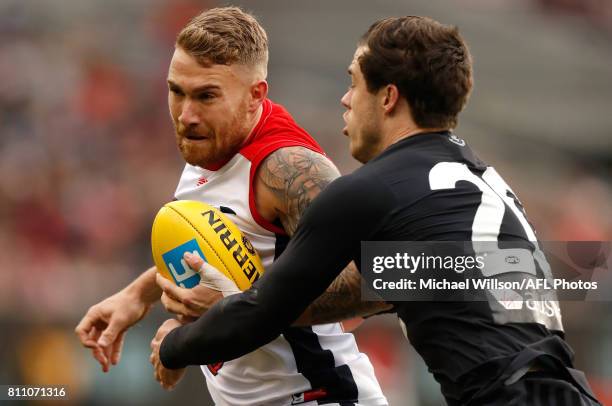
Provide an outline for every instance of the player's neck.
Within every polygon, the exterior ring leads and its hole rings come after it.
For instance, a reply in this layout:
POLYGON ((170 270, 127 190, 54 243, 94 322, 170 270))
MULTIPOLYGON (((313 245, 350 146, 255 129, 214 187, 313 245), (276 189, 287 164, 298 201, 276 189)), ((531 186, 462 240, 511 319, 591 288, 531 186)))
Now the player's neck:
POLYGON ((445 128, 425 128, 419 126, 411 120, 405 122, 395 125, 389 128, 385 132, 383 150, 403 139, 419 134, 437 132, 449 130, 445 128))

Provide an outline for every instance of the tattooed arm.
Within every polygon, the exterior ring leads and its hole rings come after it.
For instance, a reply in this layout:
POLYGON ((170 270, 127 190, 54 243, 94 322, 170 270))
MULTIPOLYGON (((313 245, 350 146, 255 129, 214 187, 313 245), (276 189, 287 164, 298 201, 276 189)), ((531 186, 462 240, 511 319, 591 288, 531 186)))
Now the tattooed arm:
MULTIPOLYGON (((313 199, 330 183, 340 175, 337 169, 327 157, 303 147, 287 147, 278 150, 269 155, 258 169, 255 188, 258 201, 266 203, 257 206, 263 215, 269 218, 279 218, 288 234, 293 236, 302 215, 313 199)), ((316 301, 312 303, 295 324, 300 325, 320 324, 344 320, 358 316, 364 316, 390 309, 392 306, 383 301, 375 302, 361 302, 361 275, 352 261, 316 301)))
POLYGON ((265 199, 265 203, 257 206, 265 217, 279 218, 288 235, 293 236, 302 214, 316 196, 330 183, 340 175, 337 169, 329 159, 322 155, 304 147, 285 147, 271 153, 262 163, 257 172, 255 190, 258 201, 261 195, 265 199), (274 211, 266 216, 265 210, 269 212, 272 207, 274 211))
POLYGON ((363 317, 375 314, 383 311, 390 310, 393 306, 384 301, 361 301, 361 276, 354 262, 350 262, 348 266, 341 272, 323 294, 316 299, 294 323, 297 326, 306 326, 316 324, 321 324, 335 322, 357 317, 363 317))

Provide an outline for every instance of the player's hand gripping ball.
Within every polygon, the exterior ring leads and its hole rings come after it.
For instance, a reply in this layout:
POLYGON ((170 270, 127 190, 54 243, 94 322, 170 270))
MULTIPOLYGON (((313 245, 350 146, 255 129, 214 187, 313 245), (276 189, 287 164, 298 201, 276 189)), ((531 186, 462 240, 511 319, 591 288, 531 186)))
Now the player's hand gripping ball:
POLYGON ((185 261, 183 257, 186 252, 198 256, 211 265, 232 281, 241 290, 247 289, 263 274, 263 266, 261 260, 249 241, 229 218, 217 209, 203 202, 181 200, 165 204, 158 213, 153 224, 151 242, 154 262, 160 274, 183 288, 191 288, 199 284, 201 280, 200 274, 192 270, 185 261))

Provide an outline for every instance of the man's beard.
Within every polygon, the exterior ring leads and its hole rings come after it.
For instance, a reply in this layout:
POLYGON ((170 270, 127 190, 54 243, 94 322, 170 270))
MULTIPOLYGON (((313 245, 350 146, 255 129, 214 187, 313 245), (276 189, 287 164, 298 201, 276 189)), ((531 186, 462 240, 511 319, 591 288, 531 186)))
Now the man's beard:
POLYGON ((177 139, 177 144, 184 160, 191 165, 204 167, 209 165, 217 160, 217 156, 214 152, 213 140, 205 141, 206 145, 195 145, 191 143, 186 139, 181 137, 177 139))
POLYGON ((236 119, 229 128, 231 129, 223 134, 216 134, 209 131, 206 135, 206 140, 194 143, 185 137, 192 135, 197 135, 198 133, 191 129, 177 129, 178 134, 176 137, 179 149, 185 161, 191 165, 203 167, 224 162, 229 159, 239 151, 241 146, 248 135, 248 130, 238 124, 236 119))

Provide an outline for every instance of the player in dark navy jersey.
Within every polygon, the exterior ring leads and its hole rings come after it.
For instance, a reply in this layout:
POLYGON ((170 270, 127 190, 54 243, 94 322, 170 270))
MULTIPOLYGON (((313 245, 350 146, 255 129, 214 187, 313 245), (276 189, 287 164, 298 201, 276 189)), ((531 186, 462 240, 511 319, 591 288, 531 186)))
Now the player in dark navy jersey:
MULTIPOLYGON (((309 206, 286 250, 260 280, 244 293, 225 298, 192 324, 174 329, 165 337, 160 350, 161 361, 168 369, 234 359, 274 339, 300 317, 316 311, 311 304, 352 259, 360 266, 361 241, 472 241, 476 251, 480 242, 490 241, 525 245, 537 272, 547 274, 548 266, 518 198, 496 171, 476 157, 465 141, 452 133, 472 87, 471 56, 457 30, 423 17, 388 18, 375 23, 362 38, 349 69, 353 83, 341 102, 347 109, 344 117, 352 155, 366 165, 330 184, 309 206)), ((494 298, 488 301, 438 302, 393 302, 407 336, 435 376, 449 405, 598 405, 582 373, 572 368, 573 353, 564 338, 560 312, 544 313, 526 308, 508 309, 494 298)), ((342 314, 330 312, 332 318, 341 318, 342 314)))

